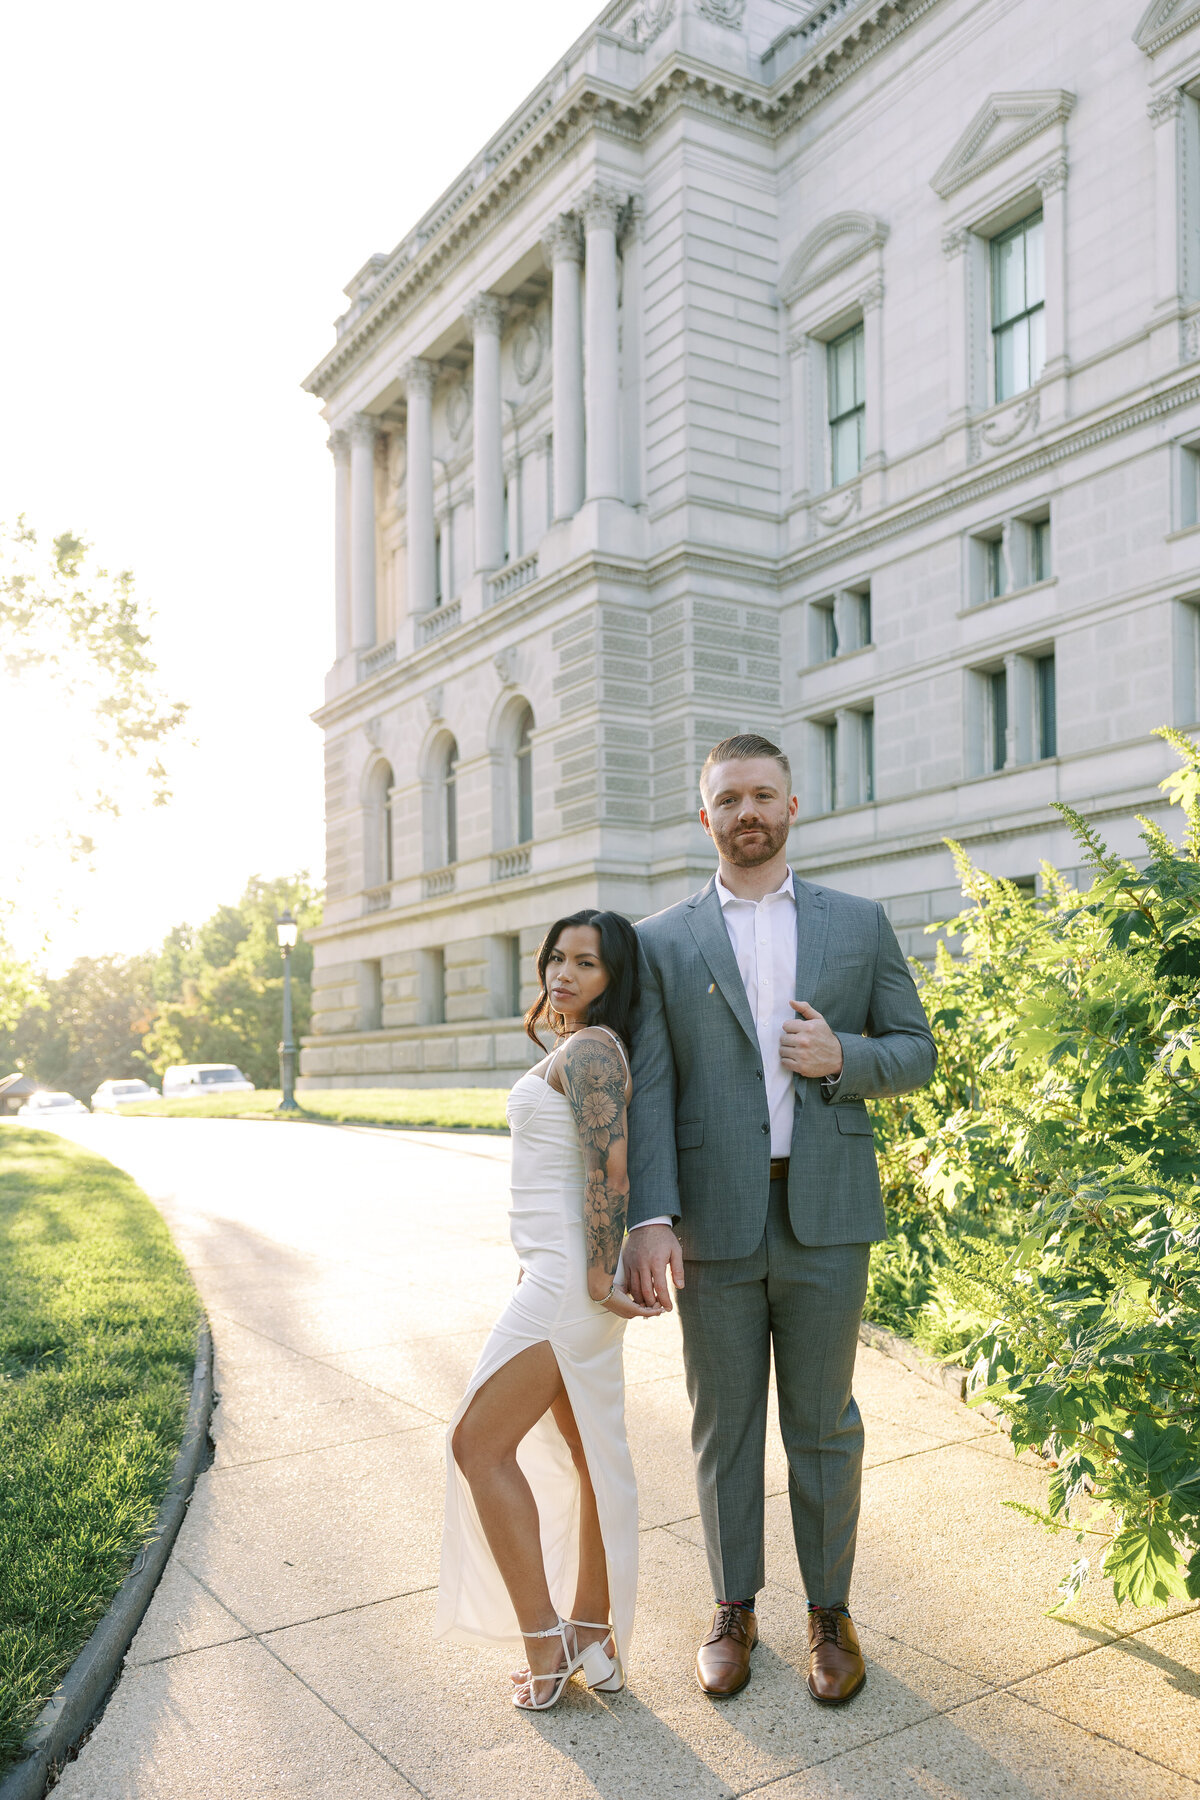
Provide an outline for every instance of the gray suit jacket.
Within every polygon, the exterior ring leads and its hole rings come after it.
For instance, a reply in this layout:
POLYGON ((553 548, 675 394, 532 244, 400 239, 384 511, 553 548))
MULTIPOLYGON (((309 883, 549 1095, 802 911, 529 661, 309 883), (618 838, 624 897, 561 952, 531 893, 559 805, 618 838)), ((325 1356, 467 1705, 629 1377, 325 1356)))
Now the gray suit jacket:
MULTIPOLYGON (((713 877, 700 893, 639 923, 641 997, 633 1044, 633 1096, 629 1118, 630 1226, 662 1214, 673 1214, 687 1258, 707 1261, 751 1255, 764 1235, 769 1193, 770 1128, 759 1041, 721 910, 713 877)), ((788 1195, 791 1222, 799 1242, 812 1245, 874 1241, 887 1235, 866 1098, 899 1094, 926 1083, 935 1069, 936 1049, 913 980, 888 920, 878 903, 796 880, 798 947, 795 995, 822 1013, 843 1044, 844 1070, 834 1095, 827 1100, 819 1079, 796 1077, 788 1195)))

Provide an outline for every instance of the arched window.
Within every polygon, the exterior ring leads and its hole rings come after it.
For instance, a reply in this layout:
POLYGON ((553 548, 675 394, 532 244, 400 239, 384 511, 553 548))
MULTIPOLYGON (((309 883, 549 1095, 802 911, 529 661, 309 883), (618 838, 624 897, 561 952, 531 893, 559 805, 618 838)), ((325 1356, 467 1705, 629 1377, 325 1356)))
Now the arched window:
POLYGON ((391 765, 381 760, 375 763, 369 778, 365 838, 365 885, 371 888, 381 886, 394 880, 393 845, 391 807, 391 791, 395 783, 391 765))
POLYGON ((516 842, 523 845, 532 841, 534 834, 533 805, 532 734, 534 726, 534 717, 531 709, 526 707, 517 724, 515 748, 516 782, 516 842))
POLYGON ((455 864, 458 858, 457 783, 458 745, 452 738, 447 745, 443 770, 443 822, 445 861, 447 865, 455 864))

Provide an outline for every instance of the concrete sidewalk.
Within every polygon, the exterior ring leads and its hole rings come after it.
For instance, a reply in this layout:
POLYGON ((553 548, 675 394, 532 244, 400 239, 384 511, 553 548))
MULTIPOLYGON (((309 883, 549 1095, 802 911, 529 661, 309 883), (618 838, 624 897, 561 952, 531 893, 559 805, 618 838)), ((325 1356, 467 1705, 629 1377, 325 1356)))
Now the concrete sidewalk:
POLYGON ((805 1607, 790 1541, 785 1469, 773 1428, 769 1460, 768 1585, 759 1602, 763 1638, 749 1689, 723 1706, 704 1699, 692 1679, 693 1651, 710 1617, 675 1317, 628 1328, 628 1413, 644 1522, 638 1625, 626 1693, 601 1698, 574 1687, 557 1710, 535 1721, 511 1708, 505 1659, 431 1642, 444 1472, 444 1426, 515 1273, 506 1227, 506 1142, 215 1122, 92 1118, 69 1122, 69 1134, 129 1169, 163 1207, 210 1309, 217 1359, 216 1451, 104 1718, 55 1791, 66 1800, 227 1800, 255 1793, 354 1800, 419 1793, 436 1800, 765 1795, 770 1800, 1184 1800, 1200 1800, 1200 1611, 1187 1605, 1140 1614, 1087 1598, 1067 1621, 1043 1616, 1073 1548, 1000 1503, 1044 1503, 1044 1477, 977 1416, 870 1349, 860 1351, 857 1391, 867 1426, 867 1469, 853 1605, 870 1671, 865 1692, 845 1710, 819 1710, 804 1693, 805 1607))

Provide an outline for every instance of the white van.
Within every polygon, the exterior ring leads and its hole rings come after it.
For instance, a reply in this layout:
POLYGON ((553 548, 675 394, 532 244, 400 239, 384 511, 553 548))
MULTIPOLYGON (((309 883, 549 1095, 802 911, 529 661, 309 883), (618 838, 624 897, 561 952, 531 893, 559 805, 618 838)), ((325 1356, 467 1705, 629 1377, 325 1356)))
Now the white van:
POLYGON ((254 1091, 254 1084, 247 1079, 236 1065, 212 1063, 170 1066, 164 1073, 162 1083, 162 1095, 164 1099, 204 1095, 233 1094, 254 1091))

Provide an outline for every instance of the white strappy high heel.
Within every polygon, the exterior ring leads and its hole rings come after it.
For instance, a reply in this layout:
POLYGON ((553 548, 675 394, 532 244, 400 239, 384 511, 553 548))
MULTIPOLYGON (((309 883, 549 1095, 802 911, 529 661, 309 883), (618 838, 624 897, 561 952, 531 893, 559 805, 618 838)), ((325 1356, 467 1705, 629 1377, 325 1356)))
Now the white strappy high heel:
POLYGON ((541 1674, 526 1672, 524 1685, 528 1685, 530 1699, 523 1702, 518 1693, 513 1695, 512 1704, 520 1710, 532 1711, 549 1710, 557 1704, 567 1683, 577 1669, 587 1664, 587 1651, 572 1653, 567 1637, 567 1628, 572 1622, 559 1618, 554 1626, 541 1631, 524 1633, 524 1637, 545 1639, 557 1636, 562 1643, 566 1661, 559 1669, 541 1674), (549 1697, 541 1702, 534 1697, 538 1682, 554 1684, 549 1697))
POLYGON ((616 1641, 610 1624, 605 1622, 568 1619, 563 1622, 577 1629, 597 1629, 606 1631, 606 1638, 589 1644, 581 1651, 579 1660, 589 1689, 607 1693, 622 1691, 626 1682, 619 1656, 610 1657, 602 1645, 611 1640, 616 1650, 616 1641))

